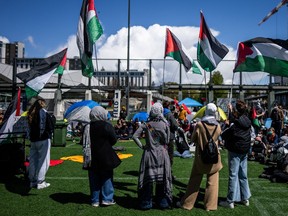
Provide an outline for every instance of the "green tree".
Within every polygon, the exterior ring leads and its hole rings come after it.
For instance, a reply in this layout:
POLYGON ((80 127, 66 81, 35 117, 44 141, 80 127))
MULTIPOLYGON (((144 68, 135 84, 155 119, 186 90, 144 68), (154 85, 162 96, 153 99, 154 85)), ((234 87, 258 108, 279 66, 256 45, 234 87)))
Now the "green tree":
MULTIPOLYGON (((208 85, 222 85, 224 80, 224 79, 220 71, 215 71, 212 75, 211 79, 208 83, 208 85)), ((214 100, 216 100, 218 98, 223 98, 227 97, 228 91, 229 90, 214 90, 214 100)))

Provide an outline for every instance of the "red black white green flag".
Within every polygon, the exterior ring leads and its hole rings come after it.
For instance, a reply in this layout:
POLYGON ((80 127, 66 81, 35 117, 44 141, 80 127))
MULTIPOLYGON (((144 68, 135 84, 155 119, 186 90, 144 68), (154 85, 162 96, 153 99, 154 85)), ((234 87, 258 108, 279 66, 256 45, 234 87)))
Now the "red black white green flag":
POLYGON ((210 31, 210 30, 207 25, 203 15, 201 11, 200 13, 201 20, 200 24, 200 28, 198 44, 197 51, 197 58, 198 62, 202 68, 206 71, 210 72, 213 71, 226 55, 229 51, 227 47, 222 44, 214 37, 210 31))
POLYGON ((18 90, 17 94, 10 103, 5 113, 3 120, 3 124, 1 128, 0 129, 0 144, 8 140, 9 140, 9 138, 13 132, 13 127, 20 118, 21 116, 22 111, 21 108, 21 88, 18 88, 18 90))
POLYGON ((186 53, 185 54, 185 49, 182 45, 179 39, 167 28, 166 29, 166 41, 164 58, 167 56, 169 56, 173 58, 173 59, 177 61, 181 64, 183 64, 184 67, 187 73, 191 68, 192 66, 192 63, 190 59, 186 53))
POLYGON ((47 58, 45 58, 39 61, 39 62, 36 66, 29 70, 21 73, 18 73, 16 76, 25 83, 25 88, 27 99, 28 100, 29 100, 33 97, 37 96, 44 87, 54 73, 58 70, 62 70, 64 62, 66 59, 67 48, 60 52, 47 58), (61 67, 61 69, 57 68, 61 67))
POLYGON ((78 24, 77 39, 77 44, 80 54, 81 61, 82 67, 82 75, 88 77, 92 77, 94 72, 94 69, 92 61, 93 51, 93 45, 100 37, 103 33, 103 30, 99 20, 95 9, 94 0, 83 0, 78 24))
POLYGON ((273 39, 267 38, 258 37, 253 39, 238 43, 237 59, 234 70, 234 72, 257 72, 262 71, 271 74, 279 76, 283 76, 288 77, 288 40, 273 39))

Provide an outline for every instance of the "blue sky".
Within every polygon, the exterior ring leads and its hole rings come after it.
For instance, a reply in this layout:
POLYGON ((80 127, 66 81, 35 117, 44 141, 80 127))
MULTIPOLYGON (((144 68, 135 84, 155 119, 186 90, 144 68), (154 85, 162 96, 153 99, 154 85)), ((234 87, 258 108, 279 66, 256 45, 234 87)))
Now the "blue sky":
MULTIPOLYGON (((164 48, 156 55, 154 51, 149 52, 149 46, 156 42, 161 43, 161 50, 164 45, 165 39, 165 28, 169 27, 182 42, 193 58, 196 56, 196 50, 200 21, 200 10, 202 10, 207 23, 212 32, 220 42, 225 44, 231 52, 227 59, 235 59, 235 54, 238 42, 247 40, 258 36, 283 39, 287 39, 288 31, 287 15, 288 9, 285 5, 266 22, 259 26, 258 24, 281 0, 250 0, 232 1, 224 0, 220 1, 210 0, 206 1, 194 0, 144 0, 131 0, 131 18, 130 23, 134 33, 131 39, 131 58, 163 58, 164 48), (145 50, 136 50, 141 48, 138 43, 146 43, 145 50), (148 52, 145 56, 142 52, 148 52), (159 40, 154 39, 155 35, 159 40)), ((45 57, 67 46, 69 51, 68 57, 79 55, 75 40, 80 9, 83 0, 51 0, 47 1, 31 0, 27 1, 19 0, 2 0, 0 18, 0 39, 11 42, 18 41, 25 43, 26 57, 45 57)), ((104 29, 104 34, 98 42, 99 56, 103 58, 126 58, 127 24, 128 0, 95 0, 95 4, 99 18, 104 29)))

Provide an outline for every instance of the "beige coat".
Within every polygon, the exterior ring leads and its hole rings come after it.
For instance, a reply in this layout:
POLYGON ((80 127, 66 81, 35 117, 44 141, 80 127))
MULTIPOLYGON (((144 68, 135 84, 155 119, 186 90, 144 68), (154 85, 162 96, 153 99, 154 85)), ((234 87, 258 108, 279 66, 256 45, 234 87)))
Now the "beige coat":
MULTIPOLYGON (((218 163, 217 164, 209 165, 203 163, 201 159, 200 152, 202 152, 198 150, 202 149, 204 144, 207 144, 208 140, 206 135, 206 131, 202 123, 198 121, 196 128, 193 133, 192 136, 192 142, 194 142, 196 146, 194 162, 193 168, 194 166, 195 171, 202 174, 211 174, 217 172, 222 169, 221 156, 219 151, 218 163)), ((216 143, 218 146, 219 142, 217 138, 220 136, 221 132, 221 128, 219 124, 218 127, 214 134, 213 139, 216 143)), ((210 125, 206 124, 206 126, 210 134, 211 136, 214 130, 215 126, 216 125, 210 125)))
MULTIPOLYGON (((218 163, 214 164, 204 164, 201 159, 200 153, 200 149, 203 149, 203 145, 207 144, 208 140, 206 135, 206 131, 202 123, 198 122, 196 127, 192 135, 192 141, 196 144, 196 148, 194 162, 191 173, 190 177, 185 194, 180 201, 182 208, 190 210, 193 208, 197 198, 204 173, 207 175, 207 181, 205 190, 204 203, 204 208, 207 210, 217 210, 218 202, 219 178, 219 172, 222 168, 221 156, 219 151, 218 163)), ((218 145, 218 141, 217 139, 221 133, 220 125, 218 125, 213 138, 215 141, 217 140, 216 144, 218 145)), ((211 125, 205 124, 211 136, 216 125, 211 125)))

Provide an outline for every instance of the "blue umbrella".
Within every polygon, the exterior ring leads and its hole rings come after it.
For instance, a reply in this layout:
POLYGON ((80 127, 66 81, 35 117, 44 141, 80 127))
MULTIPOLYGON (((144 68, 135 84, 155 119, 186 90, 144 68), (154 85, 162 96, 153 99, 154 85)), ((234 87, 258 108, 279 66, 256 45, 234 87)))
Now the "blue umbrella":
POLYGON ((142 121, 146 122, 149 116, 149 114, 147 112, 141 111, 137 113, 133 116, 132 121, 136 121, 134 120, 138 119, 138 121, 142 122, 142 121))
POLYGON ((64 114, 64 118, 68 120, 68 122, 72 121, 89 122, 90 122, 89 114, 92 108, 99 105, 98 103, 92 100, 82 100, 84 101, 77 102, 73 104, 68 108, 64 114))

